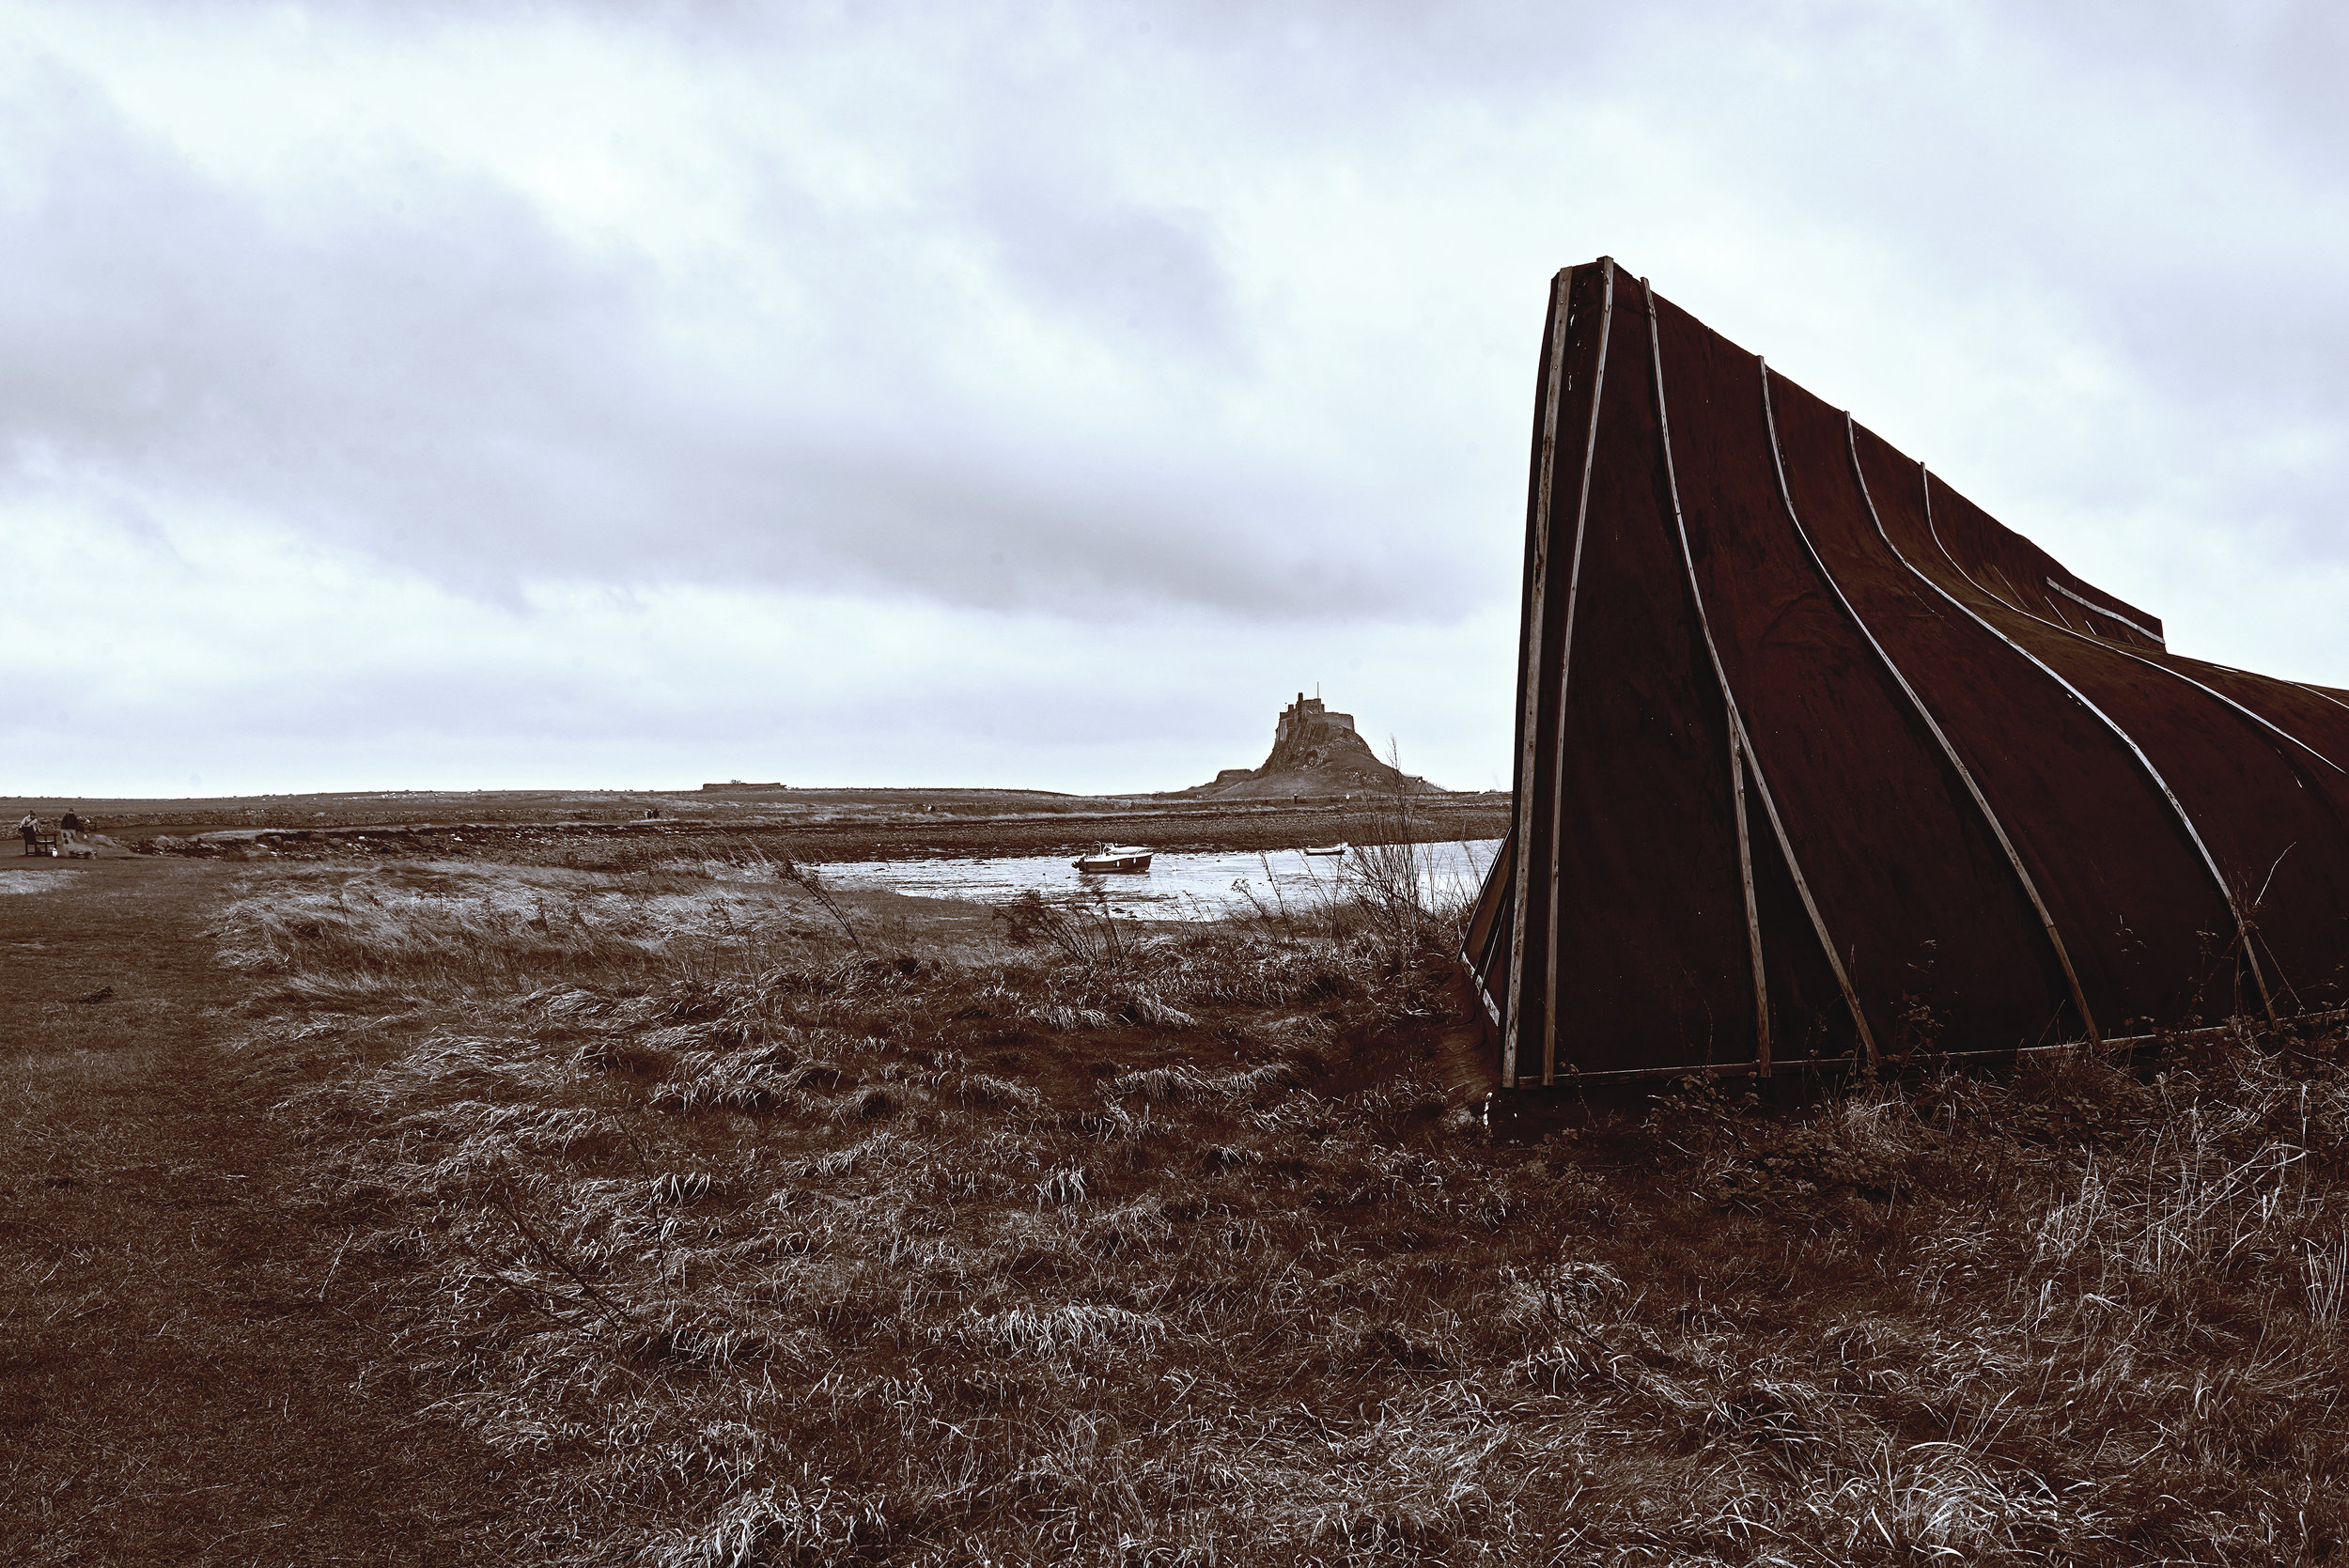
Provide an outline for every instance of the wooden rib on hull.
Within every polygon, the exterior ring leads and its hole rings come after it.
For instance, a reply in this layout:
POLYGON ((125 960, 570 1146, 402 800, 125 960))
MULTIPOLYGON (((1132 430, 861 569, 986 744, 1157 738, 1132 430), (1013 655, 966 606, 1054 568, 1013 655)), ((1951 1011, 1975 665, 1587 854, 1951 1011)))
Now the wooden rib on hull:
POLYGON ((1768 1071, 1812 1057, 1869 1061, 1917 1048, 1997 1051, 2137 1032, 2232 1016, 2333 1011, 2349 999, 2349 697, 2170 654, 2158 619, 2073 574, 1888 444, 1602 259, 1556 277, 1537 371, 1516 718, 1514 822, 1470 920, 1465 947, 1508 1086, 1697 1068, 1768 1071))

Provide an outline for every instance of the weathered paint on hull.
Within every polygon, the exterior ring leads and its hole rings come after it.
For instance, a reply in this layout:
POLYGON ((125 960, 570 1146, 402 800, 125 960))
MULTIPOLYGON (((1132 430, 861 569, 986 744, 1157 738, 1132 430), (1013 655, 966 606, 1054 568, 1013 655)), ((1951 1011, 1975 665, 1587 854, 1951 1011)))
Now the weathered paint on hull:
POLYGON ((2127 1034, 2245 1013, 2278 1016, 2340 1008, 2349 989, 2349 693, 2251 675, 2169 653, 2158 619, 2084 582, 1885 442, 1602 259, 1557 275, 1538 369, 1518 664, 1514 825, 1472 916, 1464 955, 1483 992, 1505 1083, 1726 1065, 1765 1072, 1815 1057, 1871 1061, 1917 1048, 1997 1051, 2127 1034))

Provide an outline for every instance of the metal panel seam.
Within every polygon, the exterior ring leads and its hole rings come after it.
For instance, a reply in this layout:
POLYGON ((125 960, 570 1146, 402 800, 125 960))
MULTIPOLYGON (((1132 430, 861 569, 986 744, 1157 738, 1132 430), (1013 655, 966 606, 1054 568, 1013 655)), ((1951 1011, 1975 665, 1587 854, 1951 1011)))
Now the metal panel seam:
MULTIPOLYGON (((2320 688, 2297 681, 2284 682, 2310 692, 2335 706, 2349 709, 2349 703, 2343 703, 2320 688)), ((2245 674, 2251 672, 2235 672, 2245 674)))
MULTIPOLYGON (((1661 380, 1660 347, 1652 287, 1649 279, 1641 278, 1652 349, 1652 380, 1668 489, 1684 561, 1690 601, 1724 706, 1741 879, 1756 1009, 1755 1057, 1761 1077, 1770 1076, 1772 1045, 1766 961, 1752 867, 1750 840, 1745 805, 1745 782, 1748 760, 1740 739, 1742 724, 1720 661, 1695 579, 1680 510, 1675 470, 1671 452, 1669 411, 1661 380)), ((1754 774, 1758 791, 1761 784, 1757 768, 1754 774)))
POLYGON ((2344 703, 2322 688, 2304 682, 2268 675, 2231 666, 2217 665, 2214 660, 2197 659, 2197 662, 2214 667, 2233 674, 2290 686, 2307 692, 2337 706, 2349 710, 2349 703, 2344 703))
MULTIPOLYGON (((1660 340, 1652 285, 1642 278, 1651 339, 1652 374, 1669 494, 1690 600, 1734 731, 1735 744, 1741 749, 1789 872, 1824 954, 1850 1012, 1872 1069, 1879 1058, 1871 1029, 1794 850, 1718 652, 1695 571, 1678 491, 1670 439, 1668 407, 1661 371, 1660 340)), ((1767 1030, 1766 1014, 1760 1028, 1767 1030)))
MULTIPOLYGON (((2111 1037, 2094 1043, 2077 1041, 1990 1050, 1937 1052, 1933 1059, 1937 1062, 2015 1062, 2094 1051, 2108 1061, 2116 1053, 2134 1053, 2139 1047, 2160 1047, 2180 1042, 2227 1037, 2234 1026, 2223 1024, 2173 1032, 2111 1037)), ((1608 1070, 1576 1075, 1570 1081, 1578 1087, 1674 1079, 1735 1077, 1750 1070, 1749 1064, 1700 1064, 1670 1067, 1608 1070)), ((2305 1014, 2299 1021, 2315 1026, 2349 1020, 2349 1008, 2305 1014)), ((1817 1063, 1804 1063, 1797 1066, 1815 1070, 1817 1063)))
MULTIPOLYGON (((1599 257, 1601 272, 1601 313, 1592 397, 1580 478, 1564 611, 1557 696, 1559 713, 1553 782, 1563 777, 1564 768, 1565 711, 1572 658, 1574 624, 1598 423, 1602 406, 1611 318, 1614 269, 1611 257, 1599 257)), ((1555 1083, 1558 1002, 1558 916, 1564 790, 1556 787, 1551 804, 1553 818, 1549 848, 1547 975, 1548 1002, 1544 1011, 1543 1085, 1555 1083)))
POLYGON ((1502 1046, 1501 1077, 1504 1087, 1517 1087, 1517 1066, 1523 1005, 1523 966, 1527 911, 1531 894, 1530 815, 1540 706, 1541 629, 1546 609, 1550 494, 1553 481, 1558 409, 1564 374, 1564 352, 1570 319, 1573 269, 1563 269, 1553 277, 1551 336, 1537 482, 1529 526, 1535 534, 1526 641, 1523 700, 1519 714, 1519 792, 1512 831, 1520 851, 1513 869, 1515 894, 1502 1046))
MULTIPOLYGON (((1768 424, 1781 496, 1798 538, 1852 621, 1901 689, 1939 746, 1998 842, 2048 938, 2090 1040, 2099 1039, 2098 1027, 2055 920, 1997 813, 1937 720, 1842 590, 1809 538, 1793 505, 1780 453, 1766 364, 1762 366, 1766 420, 1768 424)), ((1890 549, 1890 539, 1877 514, 1859 463, 1853 420, 1845 411, 1847 450, 1856 485, 1877 533, 1890 549)))
POLYGON ((2155 644, 2166 647, 2166 639, 2128 617, 2086 598, 2068 588, 2052 577, 2046 577, 2046 585, 2080 606, 2135 630, 2155 644))
POLYGON ((2191 686, 2234 711, 2237 715, 2297 747, 2338 772, 2349 773, 2349 769, 2249 707, 2180 671, 2150 660, 2118 643, 2107 639, 2092 637, 2060 622, 2052 622, 2025 609, 2017 611, 2041 624, 2111 651, 2191 686))
MULTIPOLYGON (((2231 708, 2234 713, 2306 752, 2337 772, 2349 773, 2342 766, 2256 711, 2179 670, 2155 662, 2114 641, 2089 636, 2061 621, 2052 621, 2018 606, 2017 612, 2052 629, 2111 650, 2146 667, 2184 682, 2231 708)), ((2050 579, 2049 583, 2061 592, 2065 592, 2050 579)))
MULTIPOLYGON (((2276 1017, 2273 1002, 2251 944, 2248 924, 2237 899, 2187 812, 2153 762, 2128 733, 2067 678, 1996 628, 1914 566, 1894 545, 1893 552, 1920 580, 2058 684, 2120 739, 2164 798, 2197 851, 2237 924, 2239 941, 2259 989, 2263 1007, 2272 1022, 2276 1017)), ((1954 570, 1979 591, 1997 598, 1969 574, 1939 538, 1931 510, 1929 468, 1920 461, 1921 489, 1929 536, 1954 570)))
MULTIPOLYGON (((1487 929, 1481 940, 1473 939, 1474 917, 1472 912, 1468 927, 1463 932, 1457 954, 1469 979, 1497 1031, 1502 1022, 1501 1011, 1485 978, 1485 966, 1488 963, 1498 936, 1497 922, 1487 929)), ((1507 854, 1509 840, 1505 835, 1496 852, 1494 863, 1488 869, 1486 881, 1480 889, 1476 907, 1481 908, 1491 884, 1491 872, 1499 869, 1501 858, 1507 854)))
POLYGON ((1765 955, 1760 927, 1745 798, 1745 760, 1735 722, 1726 725, 1733 787, 1733 803, 1757 1019, 1755 1051, 1760 1076, 1770 1077, 1772 1050, 1765 955))

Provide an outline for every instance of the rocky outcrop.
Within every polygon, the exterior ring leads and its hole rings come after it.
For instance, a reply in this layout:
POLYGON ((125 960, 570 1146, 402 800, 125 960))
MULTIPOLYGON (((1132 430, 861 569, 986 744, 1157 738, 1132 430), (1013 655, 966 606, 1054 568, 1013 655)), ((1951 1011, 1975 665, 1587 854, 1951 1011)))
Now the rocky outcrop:
POLYGON ((1296 797, 1439 792, 1423 779, 1404 775, 1382 760, 1357 733, 1352 715, 1329 711, 1321 699, 1299 693, 1296 703, 1279 714, 1273 746, 1264 764, 1253 769, 1222 769, 1212 783, 1187 792, 1218 799, 1284 799, 1296 797))

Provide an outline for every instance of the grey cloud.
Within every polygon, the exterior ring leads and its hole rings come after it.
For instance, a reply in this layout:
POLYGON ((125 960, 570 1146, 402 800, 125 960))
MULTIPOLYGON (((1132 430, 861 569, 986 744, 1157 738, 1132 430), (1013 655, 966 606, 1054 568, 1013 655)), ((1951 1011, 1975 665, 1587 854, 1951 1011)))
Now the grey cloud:
POLYGON ((1091 615, 1160 598, 1213 612, 1323 616, 1339 608, 1420 611, 1427 584, 1461 582, 1439 556, 1393 540, 1395 518, 1377 494, 1284 467, 1275 452, 1203 445, 1174 416, 1245 367, 1246 347, 1225 274, 1199 214, 1034 188, 985 203, 970 243, 1000 257, 1015 295, 1098 354, 1141 364, 1171 400, 1169 428, 1070 435, 941 380, 925 335, 968 330, 914 278, 889 270, 890 232, 858 233, 778 201, 765 242, 792 258, 823 319, 805 336, 775 335, 761 380, 719 394, 662 345, 665 284, 640 256, 582 254, 508 191, 417 159, 391 189, 307 197, 291 214, 215 182, 132 131, 89 86, 56 70, 6 111, 26 198, 0 210, 0 245, 15 257, 15 286, 0 304, 0 352, 26 370, 0 389, 0 424, 22 486, 54 463, 287 517, 317 534, 514 603, 519 582, 549 576, 851 584, 969 603, 1091 615))
POLYGON ((1074 206, 1023 193, 1000 194, 980 204, 980 218, 1021 294, 1044 311, 1072 315, 1107 338, 1138 352, 1171 352, 1245 365, 1249 353, 1233 302, 1231 279, 1214 254, 1209 223, 1204 213, 1162 211, 1127 205, 1074 206))

